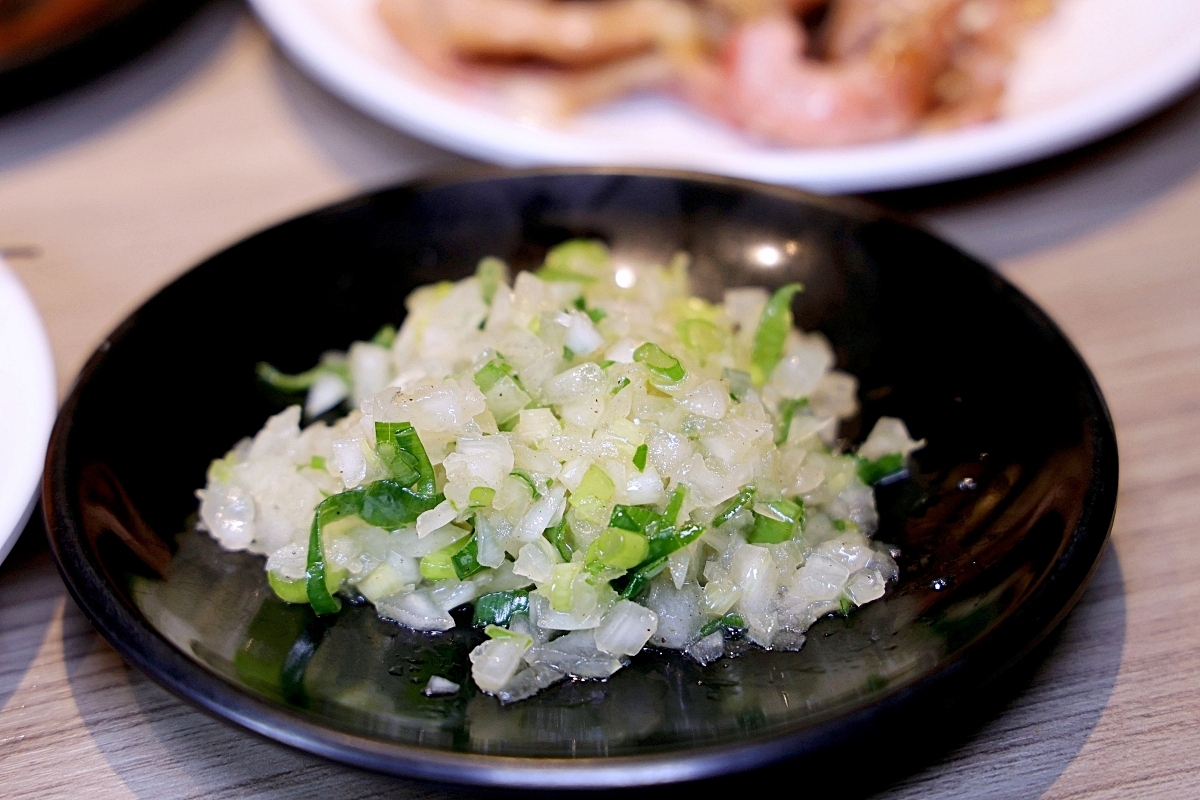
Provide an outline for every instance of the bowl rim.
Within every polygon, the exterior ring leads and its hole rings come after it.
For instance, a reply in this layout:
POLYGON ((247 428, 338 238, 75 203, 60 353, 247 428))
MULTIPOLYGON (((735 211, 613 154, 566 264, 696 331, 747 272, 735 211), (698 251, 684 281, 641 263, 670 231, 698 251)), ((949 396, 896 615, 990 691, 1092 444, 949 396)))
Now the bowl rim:
POLYGON ((71 596, 97 630, 122 657, 169 692, 214 717, 273 741, 345 764, 387 774, 448 783, 521 789, 593 789, 651 785, 696 780, 758 768, 789 758, 825 752, 859 736, 870 723, 895 718, 918 705, 954 697, 994 681, 1033 650, 1070 612, 1096 568, 1114 520, 1118 485, 1117 439, 1105 400, 1085 360, 1048 315, 991 267, 963 253, 965 259, 1035 326, 1064 345, 1079 367, 1092 435, 1093 467, 1079 519, 1058 559, 1017 607, 1013 608, 993 631, 948 657, 923 676, 786 729, 727 744, 609 757, 506 756, 449 751, 375 739, 349 732, 282 707, 231 682, 183 654, 119 596, 91 558, 72 506, 67 467, 73 428, 82 390, 162 291, 207 265, 212 259, 256 237, 301 219, 333 212, 394 190, 429 190, 482 181, 585 175, 647 177, 718 186, 813 205, 862 220, 886 218, 914 228, 909 221, 860 199, 821 196, 791 188, 676 170, 556 167, 520 170, 486 167, 447 170, 433 176, 368 191, 273 224, 218 251, 181 274, 133 311, 101 342, 77 376, 57 418, 49 444, 42 486, 42 505, 51 552, 71 596))

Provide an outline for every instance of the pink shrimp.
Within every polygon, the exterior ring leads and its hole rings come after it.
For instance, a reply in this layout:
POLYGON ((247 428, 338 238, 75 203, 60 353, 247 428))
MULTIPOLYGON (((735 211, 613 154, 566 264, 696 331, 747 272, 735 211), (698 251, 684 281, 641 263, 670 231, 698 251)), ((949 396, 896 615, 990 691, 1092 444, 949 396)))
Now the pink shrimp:
POLYGON ((800 23, 790 15, 772 15, 746 21, 733 33, 727 46, 725 68, 720 84, 701 85, 701 94, 707 93, 709 106, 749 132, 778 143, 806 146, 833 146, 891 138, 912 131, 930 105, 932 80, 950 57, 944 22, 953 0, 932 0, 916 15, 874 37, 864 51, 842 61, 826 63, 804 56, 808 36, 800 23))

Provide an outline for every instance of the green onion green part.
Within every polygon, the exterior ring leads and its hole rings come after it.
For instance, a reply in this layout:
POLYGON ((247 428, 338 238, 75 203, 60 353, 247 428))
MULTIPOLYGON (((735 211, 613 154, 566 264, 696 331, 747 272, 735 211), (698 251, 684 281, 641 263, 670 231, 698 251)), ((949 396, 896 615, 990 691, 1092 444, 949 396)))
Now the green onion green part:
POLYGON ((529 609, 528 590, 514 590, 490 593, 480 596, 474 601, 473 624, 478 627, 490 625, 507 626, 514 615, 519 614, 527 614, 529 609))
POLYGON ((752 506, 754 497, 756 492, 756 487, 751 485, 745 487, 732 499, 721 513, 714 519, 713 523, 714 527, 720 527, 727 523, 731 520, 741 511, 752 506))
POLYGON ((787 441, 793 418, 797 412, 810 406, 808 398, 782 400, 779 405, 779 425, 775 439, 775 444, 780 445, 787 441))
POLYGON ((499 286, 507 280, 508 274, 507 266, 501 259, 489 256, 481 259, 477 266, 476 273, 479 283, 482 298, 485 304, 490 305, 499 286))
POLYGON ((371 340, 371 343, 385 348, 391 348, 397 335, 397 330, 395 326, 391 325, 384 325, 375 333, 371 340))
POLYGON ((570 534, 565 517, 557 523, 544 531, 544 536, 556 549, 564 562, 570 562, 574 551, 574 548, 570 540, 570 534))
POLYGON ((613 527, 609 527, 592 542, 586 553, 585 563, 589 565, 598 564, 615 569, 624 570, 632 569, 640 564, 649 553, 649 544, 645 535, 613 527))
POLYGON ((767 380, 782 357, 784 343, 793 323, 791 304, 794 296, 804 288, 798 283, 791 283, 777 289, 763 309, 755 334, 752 355, 752 361, 756 371, 753 375, 755 385, 761 386, 767 380))
POLYGON ((857 467, 857 474, 864 483, 872 486, 887 478, 905 471, 905 460, 902 453, 897 452, 885 455, 874 461, 860 457, 856 457, 857 467))
POLYGON ((655 375, 672 383, 677 383, 685 378, 687 374, 686 370, 677 358, 669 354, 656 344, 648 342, 638 347, 633 354, 634 361, 644 364, 655 375))
POLYGON ((746 629, 746 625, 742 617, 737 614, 731 613, 720 618, 712 620, 705 624, 700 631, 700 636, 703 637, 710 635, 720 629, 725 629, 733 631, 746 629))
POLYGON ((478 562, 478 543, 476 538, 473 534, 464 546, 450 557, 456 577, 460 580, 465 580, 486 568, 478 562))
POLYGON ((648 454, 648 445, 642 443, 636 450, 632 460, 634 465, 640 472, 644 472, 645 470, 648 454))

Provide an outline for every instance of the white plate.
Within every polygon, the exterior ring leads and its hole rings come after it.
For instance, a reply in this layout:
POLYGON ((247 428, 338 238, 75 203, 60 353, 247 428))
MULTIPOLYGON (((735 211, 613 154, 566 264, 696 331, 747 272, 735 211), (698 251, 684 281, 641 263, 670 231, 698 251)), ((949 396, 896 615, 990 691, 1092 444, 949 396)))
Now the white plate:
POLYGON ((486 99, 436 79, 397 46, 375 13, 376 0, 249 0, 285 49, 311 74, 344 99, 385 122, 450 149, 508 166, 565 165, 613 165, 682 168, 792 185, 824 192, 871 191, 959 178, 1035 160, 1103 136, 1143 117, 1183 93, 1200 75, 1200 3, 1195 0, 1058 0, 1050 17, 1024 39, 1014 65, 1002 116, 997 121, 972 128, 860 146, 820 149, 775 148, 758 145, 666 96, 641 96, 588 112, 558 128, 525 123, 492 107, 486 99))
POLYGON ((42 472, 46 447, 57 409, 55 372, 50 346, 40 318, 22 284, 0 258, 0 444, 0 563, 4 559, 20 534, 33 509, 42 472))

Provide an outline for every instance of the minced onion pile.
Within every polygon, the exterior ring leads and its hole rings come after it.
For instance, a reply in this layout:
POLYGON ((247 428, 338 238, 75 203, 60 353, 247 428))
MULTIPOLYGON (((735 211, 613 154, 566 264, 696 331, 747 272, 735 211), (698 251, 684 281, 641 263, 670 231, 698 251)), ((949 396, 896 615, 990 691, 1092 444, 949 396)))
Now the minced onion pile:
MULTIPOLYGON (((346 404, 355 409, 331 425, 319 421, 301 429, 302 409, 291 406, 211 465, 201 498, 200 524, 227 549, 265 554, 270 585, 285 602, 309 603, 318 615, 340 610, 339 594, 372 602, 380 616, 417 630, 444 631, 456 625, 450 611, 468 603, 489 638, 470 653, 474 684, 505 702, 521 700, 564 678, 607 678, 646 646, 682 650, 703 664, 721 657, 734 636, 766 648, 795 650, 815 620, 878 599, 898 573, 891 552, 867 539, 878 525, 872 484, 903 472, 915 443, 901 420, 882 417, 855 455, 838 452, 838 422, 857 413, 856 380, 836 370, 828 341, 794 329, 790 305, 799 287, 729 289, 719 306, 688 295, 687 257, 680 253, 667 268, 617 265, 602 242, 573 239, 550 250, 541 269, 510 276, 504 262, 486 257, 471 278, 427 286, 411 293, 403 326, 323 357, 317 368, 287 376, 263 363, 259 376, 279 390, 307 393, 303 414, 310 420, 346 404)), ((459 686, 441 678, 430 693, 458 692, 459 686)))

